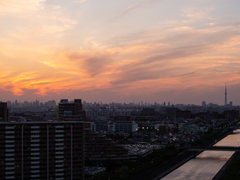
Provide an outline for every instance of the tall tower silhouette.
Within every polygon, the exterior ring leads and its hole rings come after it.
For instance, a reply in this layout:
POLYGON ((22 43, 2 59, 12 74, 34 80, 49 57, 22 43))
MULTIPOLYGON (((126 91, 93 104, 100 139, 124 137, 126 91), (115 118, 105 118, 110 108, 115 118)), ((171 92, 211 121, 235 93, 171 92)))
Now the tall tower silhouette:
POLYGON ((225 106, 227 106, 227 91, 226 82, 225 85, 225 106))

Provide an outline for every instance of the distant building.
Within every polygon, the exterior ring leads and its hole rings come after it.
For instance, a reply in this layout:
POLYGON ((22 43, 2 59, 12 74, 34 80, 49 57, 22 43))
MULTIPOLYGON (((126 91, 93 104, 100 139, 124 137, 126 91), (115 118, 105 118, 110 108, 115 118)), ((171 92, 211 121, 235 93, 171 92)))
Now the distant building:
POLYGON ((116 116, 114 117, 115 121, 130 121, 130 116, 116 116))
POLYGON ((159 132, 162 134, 166 134, 170 132, 170 127, 166 125, 159 125, 159 132))
POLYGON ((143 108, 140 114, 142 116, 156 116, 160 115, 160 113, 154 110, 156 109, 153 108, 143 108))
POLYGON ((113 131, 118 132, 118 131, 127 132, 133 132, 138 131, 138 124, 135 123, 135 121, 116 121, 113 125, 113 131))
POLYGON ((93 122, 92 126, 92 130, 96 132, 102 132, 106 131, 107 133, 108 129, 108 122, 106 121, 96 121, 94 122, 93 122))
POLYGON ((82 109, 82 104, 81 99, 75 99, 74 102, 70 103, 69 103, 68 99, 62 99, 59 104, 58 109, 59 120, 62 121, 69 121, 80 120, 84 117, 86 116, 85 110, 84 112, 82 109))
POLYGON ((187 111, 177 111, 176 113, 176 117, 180 118, 184 118, 188 119, 192 117, 192 115, 191 111, 185 110, 187 111))
POLYGON ((0 122, 3 121, 3 122, 7 122, 8 120, 8 115, 7 102, 0 102, 0 122))
POLYGON ((170 108, 166 108, 166 115, 169 116, 175 116, 177 112, 177 111, 181 111, 177 108, 171 107, 170 108))
POLYGON ((237 110, 226 110, 225 112, 224 110, 225 119, 232 120, 240 118, 239 117, 239 111, 237 110))
POLYGON ((206 102, 204 100, 202 103, 202 107, 206 107, 206 102))

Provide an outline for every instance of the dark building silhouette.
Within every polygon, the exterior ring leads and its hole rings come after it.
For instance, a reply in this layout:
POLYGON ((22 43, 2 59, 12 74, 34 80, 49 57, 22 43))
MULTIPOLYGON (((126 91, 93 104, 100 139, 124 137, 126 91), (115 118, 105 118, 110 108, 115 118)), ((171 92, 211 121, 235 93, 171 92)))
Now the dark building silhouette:
POLYGON ((160 115, 160 113, 154 110, 156 109, 153 108, 143 108, 140 114, 142 116, 156 116, 160 115))
POLYGON ((8 115, 7 102, 0 102, 0 122, 3 121, 3 122, 7 122, 8 120, 8 115))
POLYGON ((240 118, 239 117, 239 111, 237 110, 225 110, 224 113, 225 119, 232 120, 240 118))
POLYGON ((116 121, 130 121, 130 119, 131 121, 130 116, 115 116, 114 119, 116 121))
POLYGON ((176 113, 176 117, 180 118, 180 117, 188 119, 188 118, 192 118, 192 114, 191 111, 185 110, 187 111, 177 111, 176 113))
POLYGON ((76 121, 74 122, 0 122, 1 135, 0 138, 0 180, 13 179, 15 180, 20 179, 66 179, 70 180, 74 179, 76 180, 83 179, 84 172, 83 141, 83 122, 76 121))
POLYGON ((166 108, 166 115, 169 116, 175 116, 176 115, 179 110, 180 112, 180 109, 173 107, 169 107, 171 108, 166 108))
POLYGON ((82 110, 82 104, 81 99, 75 99, 74 102, 70 103, 69 103, 68 99, 62 99, 59 104, 58 109, 59 120, 62 121, 67 121, 82 120, 82 118, 86 116, 86 112, 82 110))

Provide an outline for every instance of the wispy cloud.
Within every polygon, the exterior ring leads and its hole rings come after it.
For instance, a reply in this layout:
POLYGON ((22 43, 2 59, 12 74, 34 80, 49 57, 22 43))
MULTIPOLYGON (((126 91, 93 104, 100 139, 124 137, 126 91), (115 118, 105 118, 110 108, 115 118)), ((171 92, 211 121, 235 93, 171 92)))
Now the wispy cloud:
POLYGON ((158 0, 144 0, 140 2, 130 6, 125 9, 117 18, 120 18, 124 16, 129 13, 135 9, 139 8, 140 7, 155 1, 160 1, 158 0))

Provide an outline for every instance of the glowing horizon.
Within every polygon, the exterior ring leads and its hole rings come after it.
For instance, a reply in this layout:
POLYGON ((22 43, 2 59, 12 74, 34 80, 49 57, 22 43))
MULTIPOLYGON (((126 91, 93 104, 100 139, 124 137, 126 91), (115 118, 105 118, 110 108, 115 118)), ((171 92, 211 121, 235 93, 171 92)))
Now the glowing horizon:
POLYGON ((203 101, 224 104, 224 86, 227 82, 228 90, 228 100, 240 105, 240 98, 238 94, 240 87, 240 14, 239 10, 240 2, 236 0, 175 0, 171 1, 161 0, 122 0, 110 1, 104 0, 100 1, 94 0, 72 0, 68 1, 60 0, 0 0, 0 20, 1 24, 0 35, 0 66, 2 71, 0 77, 0 92, 2 101, 13 100, 17 99, 22 101, 38 99, 42 101, 65 98, 71 99, 80 98, 87 101, 118 102, 165 102, 191 104, 199 104, 203 101))

